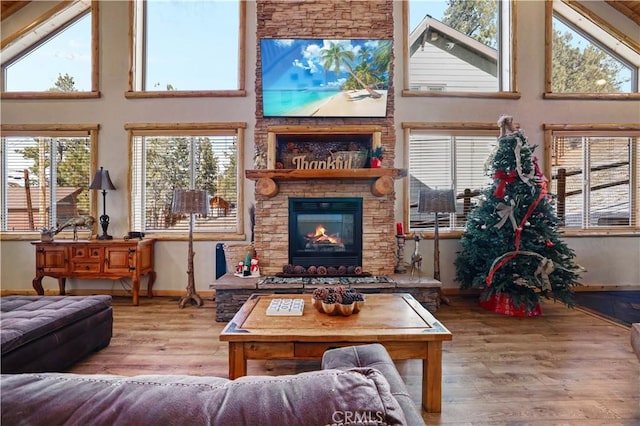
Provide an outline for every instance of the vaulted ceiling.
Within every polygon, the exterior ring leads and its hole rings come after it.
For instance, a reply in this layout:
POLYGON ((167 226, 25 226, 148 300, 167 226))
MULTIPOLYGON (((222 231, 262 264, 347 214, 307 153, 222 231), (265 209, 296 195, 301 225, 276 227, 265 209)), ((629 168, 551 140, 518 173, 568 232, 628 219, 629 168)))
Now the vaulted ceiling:
POLYGON ((1 19, 3 20, 17 11, 28 4, 30 1, 10 1, 2 0, 0 4, 1 5, 0 12, 1 19))
POLYGON ((613 7, 620 12, 632 20, 637 24, 640 25, 640 1, 616 0, 606 0, 606 3, 613 7))
MULTIPOLYGON (((640 1, 620 0, 605 0, 607 4, 619 11, 640 26, 640 1)), ((0 15, 2 20, 6 18, 27 5, 31 1, 12 1, 2 0, 1 3, 0 15)))

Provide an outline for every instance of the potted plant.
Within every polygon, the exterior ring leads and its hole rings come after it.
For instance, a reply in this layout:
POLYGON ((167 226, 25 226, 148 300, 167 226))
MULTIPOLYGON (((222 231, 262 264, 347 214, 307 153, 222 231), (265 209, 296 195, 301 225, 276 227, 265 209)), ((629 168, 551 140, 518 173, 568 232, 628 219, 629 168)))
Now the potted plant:
POLYGON ((382 146, 378 146, 372 150, 370 163, 370 167, 373 168, 380 168, 382 164, 383 154, 384 151, 382 146))

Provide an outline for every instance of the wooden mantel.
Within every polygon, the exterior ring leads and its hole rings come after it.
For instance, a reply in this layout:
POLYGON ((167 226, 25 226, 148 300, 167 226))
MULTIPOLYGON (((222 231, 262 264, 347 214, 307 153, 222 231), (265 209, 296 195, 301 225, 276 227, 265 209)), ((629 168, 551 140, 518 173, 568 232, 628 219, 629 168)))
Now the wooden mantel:
POLYGON ((316 169, 312 170, 298 169, 271 169, 245 170, 246 177, 256 181, 256 192, 260 195, 272 197, 278 194, 279 190, 277 181, 296 180, 323 179, 359 179, 363 180, 370 179, 374 180, 371 187, 372 194, 379 197, 387 195, 393 192, 394 185, 393 180, 407 176, 407 169, 371 168, 360 168, 356 169, 316 169))

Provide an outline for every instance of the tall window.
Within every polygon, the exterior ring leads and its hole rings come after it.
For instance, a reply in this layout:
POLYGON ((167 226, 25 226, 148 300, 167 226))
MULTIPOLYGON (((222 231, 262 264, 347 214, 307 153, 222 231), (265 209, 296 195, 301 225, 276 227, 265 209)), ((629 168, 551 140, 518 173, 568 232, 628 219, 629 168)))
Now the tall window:
POLYGON ((557 195, 556 207, 558 216, 567 229, 589 229, 607 227, 638 227, 638 140, 640 130, 630 131, 617 131, 613 129, 598 131, 577 128, 571 132, 565 125, 562 130, 552 130, 556 127, 548 124, 548 137, 551 141, 551 192, 557 195))
POLYGON ((184 231, 188 229, 188 218, 172 215, 172 198, 174 189, 191 189, 206 190, 209 196, 210 215, 195 218, 194 232, 238 233, 241 224, 242 210, 241 182, 238 178, 238 162, 241 157, 242 130, 237 122, 234 127, 221 125, 202 125, 201 129, 183 127, 170 129, 160 126, 149 132, 149 126, 128 125, 131 135, 131 227, 133 231, 162 232, 184 231))
POLYGON ((472 92, 491 93, 515 91, 513 44, 511 27, 514 14, 511 0, 458 0, 438 1, 411 0, 402 3, 405 10, 405 50, 407 57, 405 70, 405 95, 463 95, 472 92))
MULTIPOLYGON (((158 96, 196 96, 208 94, 232 95, 234 91, 244 90, 244 63, 239 56, 244 50, 244 20, 246 5, 240 0, 136 0, 130 4, 134 30, 133 37, 132 86, 129 90, 143 97, 145 92, 158 96)), ((137 96, 131 92, 127 96, 137 96)))
POLYGON ((58 3, 36 20, 29 31, 13 34, 3 41, 2 56, 3 97, 8 98, 16 97, 21 93, 29 93, 30 97, 65 98, 98 96, 98 59, 94 54, 97 50, 98 3, 84 0, 58 3))
POLYGON ((637 98, 639 85, 640 45, 576 2, 567 2, 556 0, 546 3, 547 23, 547 61, 551 63, 546 70, 551 73, 546 78, 545 97, 575 97, 597 95, 597 98, 637 98))
POLYGON ((2 232, 25 233, 53 227, 76 215, 91 214, 92 210, 88 188, 91 177, 97 127, 74 130, 49 130, 46 126, 34 127, 30 130, 13 130, 14 126, 3 126, 2 149, 2 232))
POLYGON ((435 217, 433 213, 419 213, 417 210, 420 191, 424 189, 454 189, 456 196, 456 213, 440 214, 439 228, 446 230, 463 229, 468 211, 478 202, 479 192, 492 182, 485 169, 485 162, 496 145, 497 130, 488 130, 496 125, 479 126, 474 130, 465 130, 453 123, 447 131, 435 126, 413 124, 404 127, 408 130, 409 147, 408 151, 409 165, 409 222, 410 230, 420 230, 433 229, 435 217))

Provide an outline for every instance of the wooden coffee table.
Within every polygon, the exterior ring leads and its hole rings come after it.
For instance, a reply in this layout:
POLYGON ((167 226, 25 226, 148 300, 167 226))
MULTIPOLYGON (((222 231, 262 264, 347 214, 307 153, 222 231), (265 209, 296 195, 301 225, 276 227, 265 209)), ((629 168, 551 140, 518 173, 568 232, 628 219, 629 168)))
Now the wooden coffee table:
POLYGON ((329 316, 319 312, 311 305, 311 294, 286 294, 269 295, 253 294, 220 333, 220 341, 229 341, 229 379, 246 375, 247 359, 320 359, 328 348, 358 344, 377 343, 383 344, 394 360, 409 359, 423 359, 422 403, 425 410, 431 412, 441 412, 442 358, 442 341, 452 340, 452 334, 409 294, 365 294, 365 306, 359 313, 349 316, 329 316), (272 298, 303 298, 305 303, 303 316, 267 316, 266 311, 272 298))

